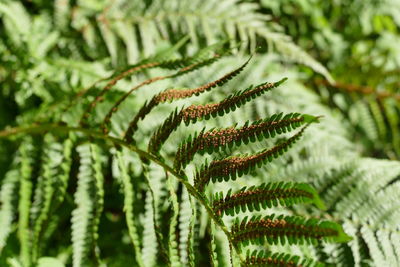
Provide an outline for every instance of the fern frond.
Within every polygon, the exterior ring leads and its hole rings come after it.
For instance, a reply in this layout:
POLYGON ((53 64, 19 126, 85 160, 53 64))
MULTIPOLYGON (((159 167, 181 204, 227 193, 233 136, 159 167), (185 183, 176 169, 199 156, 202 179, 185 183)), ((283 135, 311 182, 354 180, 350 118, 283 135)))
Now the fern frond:
POLYGON ((41 167, 41 175, 39 176, 35 191, 34 198, 31 210, 31 219, 33 227, 32 236, 32 259, 35 263, 40 256, 43 242, 42 241, 45 225, 49 220, 50 214, 63 200, 68 181, 71 163, 71 151, 72 147, 69 138, 65 143, 65 147, 61 144, 56 142, 55 138, 51 135, 47 134, 44 139, 45 145, 41 167))
POLYGON ((214 223, 211 220, 210 222, 210 235, 211 237, 209 250, 210 250, 211 266, 213 267, 217 267, 219 266, 218 257, 216 249, 217 249, 216 240, 216 231, 214 223))
POLYGON ((253 186, 249 188, 245 187, 235 193, 231 193, 231 190, 224 196, 222 192, 216 193, 212 201, 212 205, 214 213, 220 216, 224 215, 224 214, 233 216, 241 211, 246 212, 247 208, 250 212, 257 211, 279 205, 284 206, 290 206, 299 203, 314 203, 319 209, 324 209, 324 205, 314 188, 304 183, 279 182, 277 183, 265 183, 258 186, 253 186))
POLYGON ((99 262, 100 260, 99 249, 95 246, 97 246, 97 241, 99 237, 98 233, 101 215, 103 211, 104 201, 104 190, 103 186, 104 182, 104 178, 102 168, 100 148, 96 145, 92 144, 91 146, 93 175, 94 182, 93 185, 94 191, 95 191, 93 199, 94 205, 94 215, 92 224, 93 232, 93 243, 92 247, 96 261, 99 262))
POLYGON ((193 232, 194 228, 196 211, 196 207, 192 197, 189 194, 186 189, 182 189, 182 198, 180 202, 179 219, 179 246, 180 256, 182 264, 191 266, 195 266, 194 260, 195 256, 193 248, 193 243, 194 239, 193 232))
POLYGON ((284 116, 282 113, 276 114, 267 119, 255 121, 249 125, 248 121, 240 128, 231 127, 224 129, 214 129, 206 132, 202 131, 197 135, 191 136, 185 141, 179 147, 175 157, 174 168, 177 169, 184 168, 194 157, 196 153, 204 154, 206 152, 210 154, 214 152, 218 152, 220 149, 225 150, 227 146, 231 148, 235 143, 238 147, 241 143, 247 144, 250 142, 261 141, 265 138, 273 137, 277 134, 285 133, 295 129, 306 123, 310 123, 314 121, 318 121, 318 118, 310 115, 302 115, 298 113, 290 113, 284 116))
POLYGON ((146 225, 143 232, 143 240, 142 257, 144 266, 155 266, 156 262, 156 258, 159 247, 155 230, 156 226, 155 225, 155 221, 154 217, 156 216, 155 211, 153 208, 153 198, 152 194, 148 191, 145 198, 145 212, 144 219, 142 224, 146 225))
POLYGON ((159 203, 161 195, 163 190, 168 190, 167 186, 159 181, 167 175, 164 170, 150 165, 148 165, 142 162, 143 175, 145 179, 145 183, 149 193, 146 197, 145 204, 145 209, 146 225, 151 225, 154 227, 150 229, 145 228, 143 235, 143 250, 144 262, 148 262, 152 263, 145 266, 154 264, 155 262, 158 252, 168 263, 170 259, 169 256, 169 252, 164 243, 164 239, 163 235, 160 230, 160 226, 162 222, 160 222, 160 210, 159 203), (157 244, 158 251, 155 250, 149 247, 150 246, 154 247, 156 242, 157 244), (145 251, 150 254, 150 259, 148 260, 146 254, 145 256, 145 251), (150 219, 152 220, 150 224, 150 219), (155 239, 155 243, 153 239, 155 239))
POLYGON ((185 67, 193 63, 201 57, 192 57, 177 59, 170 59, 172 53, 181 47, 184 43, 177 43, 176 45, 149 58, 147 58, 123 70, 116 73, 110 77, 105 80, 109 80, 105 86, 99 92, 95 97, 93 101, 91 101, 83 115, 80 124, 83 125, 85 124, 85 120, 89 117, 96 105, 104 100, 104 97, 109 90, 113 87, 121 80, 125 78, 138 72, 141 72, 152 68, 156 68, 167 69, 172 70, 185 67))
POLYGON ((19 183, 19 173, 17 169, 13 165, 12 168, 7 172, 5 176, 2 180, 0 192, 0 220, 1 224, 0 233, 0 256, 3 249, 6 245, 7 239, 12 230, 12 224, 14 219, 16 218, 17 202, 16 202, 19 183))
POLYGON ((152 136, 149 143, 148 150, 156 155, 163 144, 168 138, 172 132, 176 130, 182 121, 187 125, 188 125, 202 119, 208 119, 211 117, 222 116, 225 114, 235 110, 255 98, 282 84, 287 79, 285 78, 275 83, 264 83, 254 87, 251 86, 244 90, 238 92, 229 96, 220 102, 215 104, 199 105, 192 105, 179 111, 177 109, 165 120, 163 124, 152 136))
POLYGON ((194 180, 196 188, 202 192, 207 184, 211 181, 214 183, 217 181, 221 182, 231 180, 236 180, 237 177, 241 177, 243 174, 247 174, 254 169, 263 165, 282 155, 301 137, 304 131, 309 124, 306 124, 299 132, 280 144, 277 145, 270 149, 266 149, 249 156, 235 156, 213 161, 209 164, 204 165, 198 170, 196 172, 194 180))
POLYGON ((273 245, 289 243, 290 245, 295 244, 318 244, 317 241, 322 240, 332 242, 348 242, 350 239, 344 232, 340 225, 329 221, 320 221, 316 219, 306 219, 301 217, 287 216, 282 215, 276 216, 274 214, 263 217, 259 216, 251 217, 249 221, 247 216, 242 220, 236 219, 231 229, 232 237, 232 242, 244 245, 252 244, 263 245, 266 243, 273 245))
POLYGON ((139 235, 138 230, 136 225, 135 214, 136 213, 134 209, 135 205, 135 199, 134 194, 135 190, 127 169, 126 164, 124 158, 123 152, 118 151, 116 157, 118 161, 118 165, 122 182, 124 195, 124 207, 126 222, 128 229, 129 234, 132 244, 134 248, 136 262, 140 267, 144 266, 142 258, 141 247, 139 235))
POLYGON ((108 127, 111 121, 112 116, 118 109, 121 104, 136 90, 143 86, 148 85, 161 80, 177 77, 211 64, 213 63, 221 57, 220 55, 216 55, 213 57, 209 58, 202 61, 191 64, 182 68, 174 74, 159 76, 148 79, 133 87, 116 101, 115 102, 104 118, 101 127, 104 134, 108 134, 108 127))
POLYGON ((243 65, 236 69, 226 74, 222 77, 214 81, 208 83, 199 87, 192 89, 176 90, 178 89, 170 89, 160 93, 152 98, 149 102, 144 104, 132 121, 131 121, 127 130, 126 131, 124 139, 128 142, 132 142, 132 136, 137 129, 137 123, 147 115, 151 112, 151 110, 161 103, 168 102, 179 99, 188 98, 194 95, 198 95, 213 88, 218 86, 222 86, 242 71, 248 63, 250 59, 243 64, 243 65))
POLYGON ((78 181, 77 189, 74 197, 77 207, 73 210, 71 222, 72 234, 73 266, 84 266, 91 256, 98 262, 99 260, 96 245, 99 219, 102 209, 102 200, 103 196, 101 164, 98 154, 98 149, 92 144, 85 144, 78 147, 77 150, 79 152, 81 164, 79 168, 78 181))
POLYGON ((19 199, 18 212, 19 216, 18 227, 18 235, 20 243, 21 248, 20 253, 21 262, 25 265, 29 266, 31 262, 31 233, 29 225, 29 213, 31 205, 32 187, 33 187, 31 177, 33 170, 33 162, 34 154, 33 141, 31 137, 29 137, 24 139, 19 149, 20 157, 20 178, 19 199))
POLYGON ((284 78, 277 82, 273 83, 269 83, 269 82, 261 84, 255 87, 251 86, 243 91, 239 91, 234 94, 229 96, 219 103, 214 104, 200 105, 193 105, 183 110, 183 120, 186 125, 196 122, 199 119, 205 118, 206 119, 217 116, 217 115, 222 116, 240 107, 255 98, 279 86, 288 79, 284 78))
POLYGON ((170 219, 169 228, 169 238, 168 242, 169 250, 169 259, 172 267, 178 267, 182 266, 180 259, 178 250, 179 246, 178 240, 177 239, 176 228, 178 225, 179 207, 178 198, 175 191, 176 190, 171 181, 172 180, 167 178, 167 186, 169 190, 170 194, 169 198, 171 202, 172 207, 172 211, 173 213, 170 219))
POLYGON ((317 263, 310 259, 302 259, 298 256, 294 256, 290 254, 282 253, 273 253, 269 251, 261 250, 251 250, 253 251, 248 250, 247 252, 245 264, 243 266, 249 267, 253 266, 258 267, 309 267, 322 267, 325 265, 321 263, 317 263))

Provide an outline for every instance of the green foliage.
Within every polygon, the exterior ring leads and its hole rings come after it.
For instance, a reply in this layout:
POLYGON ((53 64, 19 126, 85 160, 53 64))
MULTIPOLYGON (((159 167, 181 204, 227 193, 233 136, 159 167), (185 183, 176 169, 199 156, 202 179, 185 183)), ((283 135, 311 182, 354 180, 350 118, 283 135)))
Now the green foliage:
MULTIPOLYGON (((235 223, 230 232, 221 217, 221 210, 214 207, 203 191, 209 180, 214 182, 224 176, 233 178, 237 172, 239 176, 247 174, 263 161, 271 161, 284 153, 301 135, 305 128, 282 143, 251 156, 233 157, 212 162, 208 168, 207 164, 195 177, 193 186, 187 179, 187 175, 180 169, 174 169, 153 155, 158 155, 159 149, 154 149, 151 144, 165 142, 174 129, 182 122, 191 122, 203 117, 207 120, 217 115, 222 116, 281 84, 282 80, 276 83, 266 83, 237 92, 216 104, 199 106, 191 106, 172 116, 174 123, 170 123, 171 116, 167 118, 155 135, 151 138, 148 152, 142 151, 124 140, 103 134, 90 126, 76 128, 54 124, 39 124, 33 127, 56 131, 79 132, 88 135, 77 139, 84 143, 75 147, 79 157, 79 169, 76 175, 77 187, 74 197, 75 207, 71 213, 72 265, 76 266, 101 264, 101 254, 98 245, 100 221, 104 206, 104 174, 99 143, 85 143, 90 136, 110 142, 117 147, 124 146, 141 157, 144 179, 141 183, 148 187, 145 210, 145 220, 143 225, 142 242, 134 215, 135 205, 135 189, 121 151, 116 152, 124 199, 124 208, 129 235, 133 245, 136 259, 139 265, 151 265, 163 260, 174 266, 182 266, 179 241, 185 241, 188 252, 185 261, 190 260, 193 265, 195 260, 192 242, 195 217, 189 220, 189 228, 186 232, 187 237, 183 239, 176 235, 181 211, 175 181, 183 188, 205 208, 209 217, 208 224, 212 221, 222 229, 235 253, 243 265, 244 259, 238 242, 243 239, 241 231, 235 223), (158 202, 162 191, 166 191, 171 208, 167 233, 168 239, 163 236, 159 218, 162 208, 158 202), (150 177, 151 162, 159 165, 166 173, 166 185, 157 190, 150 177), (150 251, 148 247, 156 238, 159 251, 150 251), (239 162, 225 169, 230 164, 223 161, 239 162), (199 114, 192 114, 195 107, 199 108, 199 114), (178 180, 173 180, 168 173, 174 175, 178 180), (154 231, 145 232, 151 225, 154 231)), ((30 179, 31 171, 26 171, 25 186, 21 186, 21 194, 24 198, 24 208, 19 208, 22 214, 30 211, 26 207, 32 205, 31 219, 34 223, 31 238, 24 231, 31 231, 27 219, 20 218, 20 233, 21 243, 28 249, 22 250, 21 258, 24 265, 29 266, 40 258, 41 252, 40 242, 45 223, 48 219, 52 204, 58 204, 54 199, 57 186, 61 194, 56 194, 62 201, 65 190, 65 174, 57 171, 70 171, 70 157, 63 164, 62 146, 56 143, 53 136, 47 134, 44 139, 40 176, 36 184, 33 204, 29 203, 32 185, 30 179)), ((254 139, 256 134, 274 137, 299 126, 303 122, 308 124, 317 121, 316 117, 291 113, 282 118, 282 113, 253 124, 258 130, 232 127, 234 131, 243 132, 242 136, 236 140, 239 146, 242 139, 254 139)), ((322 222, 320 226, 312 226, 319 221, 299 219, 292 222, 291 217, 285 217, 289 225, 294 224, 298 227, 306 227, 309 234, 318 238, 326 235, 333 241, 341 240, 345 235, 335 223, 322 222)), ((318 200, 315 192, 309 187, 300 184, 296 187, 277 185, 277 189, 287 190, 287 203, 297 202, 307 197, 322 205, 318 200), (291 195, 290 190, 296 190, 303 193, 291 195)), ((289 238, 291 243, 302 243, 301 235, 294 235, 281 230, 280 235, 282 239, 289 238)), ((252 210, 253 205, 268 205, 262 200, 242 198, 242 202, 252 210)), ((246 64, 218 80, 213 85, 225 83, 244 68, 246 64)), ((282 201, 286 196, 279 194, 269 196, 271 201, 282 201)), ((230 199, 219 199, 220 205, 231 205, 230 199)), ((125 94, 115 102, 121 105, 129 95, 125 94)), ((189 207, 195 216, 196 205, 189 200, 189 207)), ((258 231, 250 223, 244 231, 258 231)), ((116 108, 114 103, 105 118, 111 118, 108 114, 116 108)), ((100 94, 107 97, 103 92, 108 90, 109 82, 100 94)), ((66 140, 67 149, 71 148, 71 141, 66 140)), ((85 104, 93 109, 97 106, 92 103, 85 104)), ((65 151, 64 155, 71 157, 71 151, 65 151)), ((216 261, 213 251, 210 256, 216 261)), ((32 164, 28 160, 26 169, 32 164)), ((83 107, 83 115, 88 111, 83 107)), ((274 227, 268 227, 271 231, 275 231, 274 227)), ((231 262, 237 261, 232 257, 231 262)), ((200 63, 204 67, 208 65, 200 63)), ((26 155, 27 160, 31 159, 26 155)))
POLYGON ((354 126, 348 131, 363 145, 366 155, 377 155, 394 159, 399 159, 400 148, 398 129, 400 125, 398 70, 400 49, 396 44, 399 40, 399 34, 400 22, 398 18, 400 7, 396 1, 346 1, 342 0, 334 2, 308 0, 304 1, 288 0, 262 1, 262 5, 269 10, 272 16, 278 16, 285 26, 288 34, 292 36, 305 47, 315 47, 315 51, 323 62, 327 62, 330 70, 337 82, 333 83, 314 78, 313 89, 320 94, 329 106, 339 109, 344 115, 347 122, 354 126))
POLYGON ((399 236, 400 119, 398 82, 400 7, 395 0, 363 1, 280 0, 276 1, 232 0, 173 1, 157 0, 135 1, 41 1, 4 0, 0 4, 0 246, 0 266, 126 266, 127 262, 134 266, 394 266, 400 265, 399 236))

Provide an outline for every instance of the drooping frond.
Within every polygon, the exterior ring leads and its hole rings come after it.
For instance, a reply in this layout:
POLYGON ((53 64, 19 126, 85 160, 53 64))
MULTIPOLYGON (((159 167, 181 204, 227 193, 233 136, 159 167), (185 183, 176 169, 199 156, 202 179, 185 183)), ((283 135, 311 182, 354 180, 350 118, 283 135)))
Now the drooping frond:
POLYGON ((208 164, 207 163, 197 170, 194 179, 196 188, 200 191, 204 191, 205 186, 211 181, 214 183, 217 181, 221 182, 231 180, 236 180, 236 178, 248 173, 256 168, 273 160, 273 158, 277 158, 289 149, 302 135, 308 124, 302 128, 299 132, 280 144, 277 145, 272 148, 263 150, 250 156, 234 156, 219 160, 215 160, 208 164))
POLYGON ((0 233, 0 256, 2 251, 6 244, 8 237, 12 230, 12 224, 16 216, 17 204, 16 199, 19 182, 19 175, 18 170, 13 166, 6 174, 1 184, 0 195, 0 204, 1 202, 0 211, 0 220, 1 224, 0 233))
POLYGON ((229 96, 220 102, 219 103, 202 105, 192 105, 180 111, 176 110, 165 120, 163 124, 153 135, 150 140, 148 150, 153 153, 157 154, 163 144, 168 138, 172 132, 176 130, 179 125, 183 122, 187 125, 190 123, 194 123, 198 120, 205 119, 209 119, 210 117, 221 116, 235 110, 255 98, 282 84, 287 79, 286 78, 274 83, 264 83, 255 87, 251 86, 244 90, 238 92, 229 96))
POLYGON ((197 211, 196 204, 193 199, 189 194, 186 189, 183 189, 182 198, 180 202, 179 219, 179 236, 180 234, 179 243, 179 249, 181 261, 184 265, 195 266, 195 261, 194 240, 194 229, 197 211))
POLYGON ((169 89, 160 93, 152 98, 149 102, 144 104, 132 121, 131 121, 127 130, 125 134, 125 140, 130 143, 132 140, 132 136, 136 130, 138 121, 144 118, 147 114, 151 112, 154 107, 161 103, 168 102, 179 99, 187 98, 196 95, 196 96, 217 86, 222 86, 242 71, 248 63, 250 59, 243 64, 243 65, 236 69, 226 74, 222 77, 214 81, 208 83, 199 87, 192 89, 180 89, 182 90, 174 89, 169 89))
POLYGON ((343 230, 338 224, 328 221, 320 221, 316 219, 305 219, 301 217, 268 215, 264 217, 259 216, 251 217, 249 220, 247 216, 242 220, 237 219, 231 229, 232 237, 232 241, 241 245, 255 244, 260 245, 268 244, 273 245, 289 243, 290 244, 317 244, 320 240, 332 242, 346 242, 350 240, 343 230))
POLYGON ((238 146, 243 143, 246 144, 249 142, 261 141, 265 138, 273 137, 278 134, 285 133, 299 127, 303 124, 319 120, 318 118, 310 115, 302 115, 298 113, 290 113, 283 116, 283 112, 279 114, 276 114, 267 119, 255 121, 249 125, 248 120, 241 128, 232 127, 224 129, 215 129, 204 132, 204 128, 198 135, 191 136, 184 142, 179 147, 175 157, 175 161, 174 165, 175 169, 184 168, 193 158, 196 153, 203 154, 206 152, 210 154, 213 152, 217 152, 221 149, 223 150, 227 147, 231 148, 234 144, 238 146))
POLYGON ((28 265, 31 263, 31 232, 29 226, 29 216, 31 205, 32 187, 33 187, 31 177, 32 176, 34 160, 33 159, 35 154, 34 152, 33 141, 30 137, 24 139, 22 144, 20 145, 19 152, 20 171, 19 175, 19 199, 18 212, 19 216, 18 225, 18 235, 20 243, 21 248, 20 253, 20 257, 23 264, 28 265))
POLYGON ((212 206, 214 213, 220 216, 224 215, 224 214, 233 216, 241 211, 245 213, 248 209, 251 213, 255 210, 258 211, 280 205, 283 206, 290 206, 299 203, 313 203, 321 209, 324 209, 324 205, 314 188, 304 183, 279 182, 277 183, 265 183, 258 186, 253 186, 249 188, 245 187, 234 193, 229 190, 225 197, 222 192, 216 193, 212 201, 212 206))
POLYGON ((72 213, 71 224, 72 222, 72 236, 73 266, 81 266, 87 263, 92 256, 98 263, 99 259, 98 251, 96 243, 98 238, 98 233, 97 233, 99 221, 103 206, 103 175, 101 169, 101 162, 99 156, 99 148, 92 144, 85 144, 78 147, 77 150, 80 156, 80 163, 77 189, 74 197, 76 206, 72 213))
POLYGON ((135 219, 135 198, 134 194, 135 190, 127 169, 126 163, 124 159, 124 153, 119 151, 117 154, 118 166, 119 168, 124 195, 124 207, 126 222, 128 229, 129 234, 132 244, 134 248, 136 262, 140 267, 144 266, 142 258, 141 247, 141 243, 139 237, 138 228, 136 225, 137 223, 135 219))
POLYGON ((171 266, 174 267, 178 267, 182 266, 182 264, 179 255, 179 240, 177 239, 176 228, 178 226, 179 206, 178 199, 177 195, 175 191, 176 190, 172 183, 170 179, 168 179, 167 182, 167 186, 169 190, 170 194, 170 198, 172 207, 172 211, 173 213, 170 219, 169 224, 169 230, 168 247, 169 261, 171 262, 171 266))
POLYGON ((34 198, 31 210, 32 232, 32 258, 35 263, 40 256, 43 243, 45 225, 48 224, 51 219, 51 215, 63 201, 65 195, 69 177, 71 165, 71 159, 72 143, 71 139, 67 139, 63 144, 56 142, 53 135, 47 134, 44 139, 45 143, 41 165, 41 172, 38 178, 35 191, 34 198))

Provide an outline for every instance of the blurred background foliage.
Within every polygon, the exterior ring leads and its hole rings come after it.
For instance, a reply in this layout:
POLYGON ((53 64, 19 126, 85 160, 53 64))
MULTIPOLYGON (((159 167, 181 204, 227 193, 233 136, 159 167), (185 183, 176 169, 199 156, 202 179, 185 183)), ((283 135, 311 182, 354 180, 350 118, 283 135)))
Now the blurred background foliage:
MULTIPOLYGON (((132 97, 131 106, 120 112, 116 120, 125 121, 139 105, 161 87, 166 88, 199 85, 216 78, 246 60, 249 54, 254 55, 249 68, 229 86, 201 98, 207 101, 215 101, 227 95, 233 89, 264 80, 277 80, 287 75, 290 81, 282 88, 256 101, 256 105, 234 113, 230 119, 216 119, 215 125, 224 126, 251 118, 258 119, 280 111, 286 112, 296 111, 324 116, 321 124, 312 128, 298 147, 285 158, 253 174, 255 181, 290 180, 308 182, 315 186, 328 206, 328 213, 317 211, 310 207, 286 211, 307 216, 321 216, 344 223, 346 232, 354 238, 350 243, 297 248, 295 253, 313 257, 336 266, 400 266, 400 161, 400 1, 396 0, 206 0, 107 0, 37 0, 23 1, 1 0, 0 5, 0 129, 28 123, 46 113, 53 111, 52 107, 74 99, 75 95, 100 79, 186 39, 185 45, 180 46, 175 53, 182 56, 191 55, 198 49, 222 40, 231 42, 233 55, 198 73, 162 83, 132 97)), ((125 266, 124 262, 131 257, 127 242, 119 243, 127 238, 111 230, 120 228, 123 223, 113 205, 121 200, 110 193, 103 223, 109 230, 100 233, 104 262, 111 266, 125 266)), ((11 142, 0 141, 0 177, 3 177, 11 162, 10 156, 16 149, 11 142)), ((71 252, 68 243, 58 234, 51 242, 59 242, 62 249, 49 248, 48 254, 68 262, 71 252)), ((147 140, 150 126, 161 122, 167 108, 161 108, 150 122, 140 124, 139 140, 147 140)), ((15 237, 11 236, 0 257, 0 265, 10 264, 9 258, 16 254, 15 237)), ((121 82, 115 88, 116 95, 125 91, 141 77, 132 77, 121 82)), ((221 267, 229 263, 226 258, 226 244, 221 237, 221 267)), ((166 146, 167 154, 175 149, 179 135, 166 146)), ((4 245, 0 228, 0 252, 4 245)), ((200 254, 198 263, 207 264, 200 254)), ((243 185, 250 185, 252 181, 242 181, 243 185)), ((179 129, 182 134, 191 129, 179 129)), ((150 71, 148 75, 162 72, 150 71)), ((200 243, 199 250, 206 249, 200 243)), ((290 249, 282 246, 281 251, 290 249)))

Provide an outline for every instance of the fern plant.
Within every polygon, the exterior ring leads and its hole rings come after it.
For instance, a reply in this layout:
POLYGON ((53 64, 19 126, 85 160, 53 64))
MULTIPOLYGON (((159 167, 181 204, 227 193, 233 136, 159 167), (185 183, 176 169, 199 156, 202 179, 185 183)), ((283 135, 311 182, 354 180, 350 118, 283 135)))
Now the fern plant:
POLYGON ((299 140, 308 126, 319 121, 319 117, 300 113, 275 114, 265 119, 225 128, 206 129, 182 139, 181 143, 172 154, 163 152, 163 147, 173 133, 183 124, 192 125, 199 121, 207 121, 214 117, 223 117, 249 103, 254 99, 280 86, 286 79, 271 83, 262 83, 236 92, 214 104, 193 104, 187 107, 176 108, 163 121, 147 140, 137 140, 134 135, 146 124, 141 122, 151 115, 151 111, 162 106, 172 106, 173 102, 201 94, 226 84, 244 69, 248 61, 216 80, 195 88, 163 90, 142 105, 137 114, 127 113, 136 99, 131 95, 141 87, 167 79, 172 79, 214 63, 227 50, 219 46, 204 49, 189 58, 172 58, 168 55, 146 59, 107 79, 103 87, 96 85, 69 101, 53 106, 53 115, 40 114, 38 122, 0 131, 0 138, 18 138, 19 147, 9 171, 2 180, 0 217, 1 221, 0 248, 5 256, 15 250, 13 243, 18 240, 20 255, 7 257, 7 263, 16 266, 30 266, 50 261, 68 263, 70 252, 73 266, 101 265, 106 241, 99 233, 99 228, 107 227, 105 221, 118 221, 122 227, 120 216, 125 218, 127 236, 133 248, 128 253, 133 255, 138 266, 168 265, 172 266, 218 264, 218 245, 214 242, 219 230, 225 236, 229 249, 231 264, 246 266, 305 266, 322 264, 307 258, 302 259, 295 255, 269 252, 269 246, 289 244, 318 244, 322 241, 345 242, 350 239, 336 222, 296 216, 280 215, 274 213, 264 214, 266 209, 278 206, 289 206, 300 203, 313 203, 324 210, 324 206, 314 188, 304 183, 290 182, 270 182, 242 189, 210 194, 214 184, 235 180, 239 177, 248 176, 261 166, 268 165, 275 159, 281 157, 299 140), (117 82, 130 75, 144 73, 151 68, 170 69, 171 74, 149 78, 121 93, 111 89, 117 82), (233 149, 276 136, 282 136, 272 147, 248 154, 236 154, 233 149), (210 163, 191 164, 195 156, 201 156, 206 152, 211 155, 210 163), (109 206, 108 199, 113 192, 122 195, 117 207, 109 206), (202 256, 196 255, 196 248, 210 242, 208 255, 202 256), (70 242, 57 232, 62 229, 70 232, 70 242), (64 250, 50 245, 53 239, 60 240, 64 250), (208 239, 198 233, 203 226, 209 231, 208 239), (191 177, 189 167, 196 169, 191 177), (139 147, 146 143, 147 151, 139 147), (126 119, 126 112, 132 119, 126 119), (17 228, 13 226, 17 218, 17 228))

